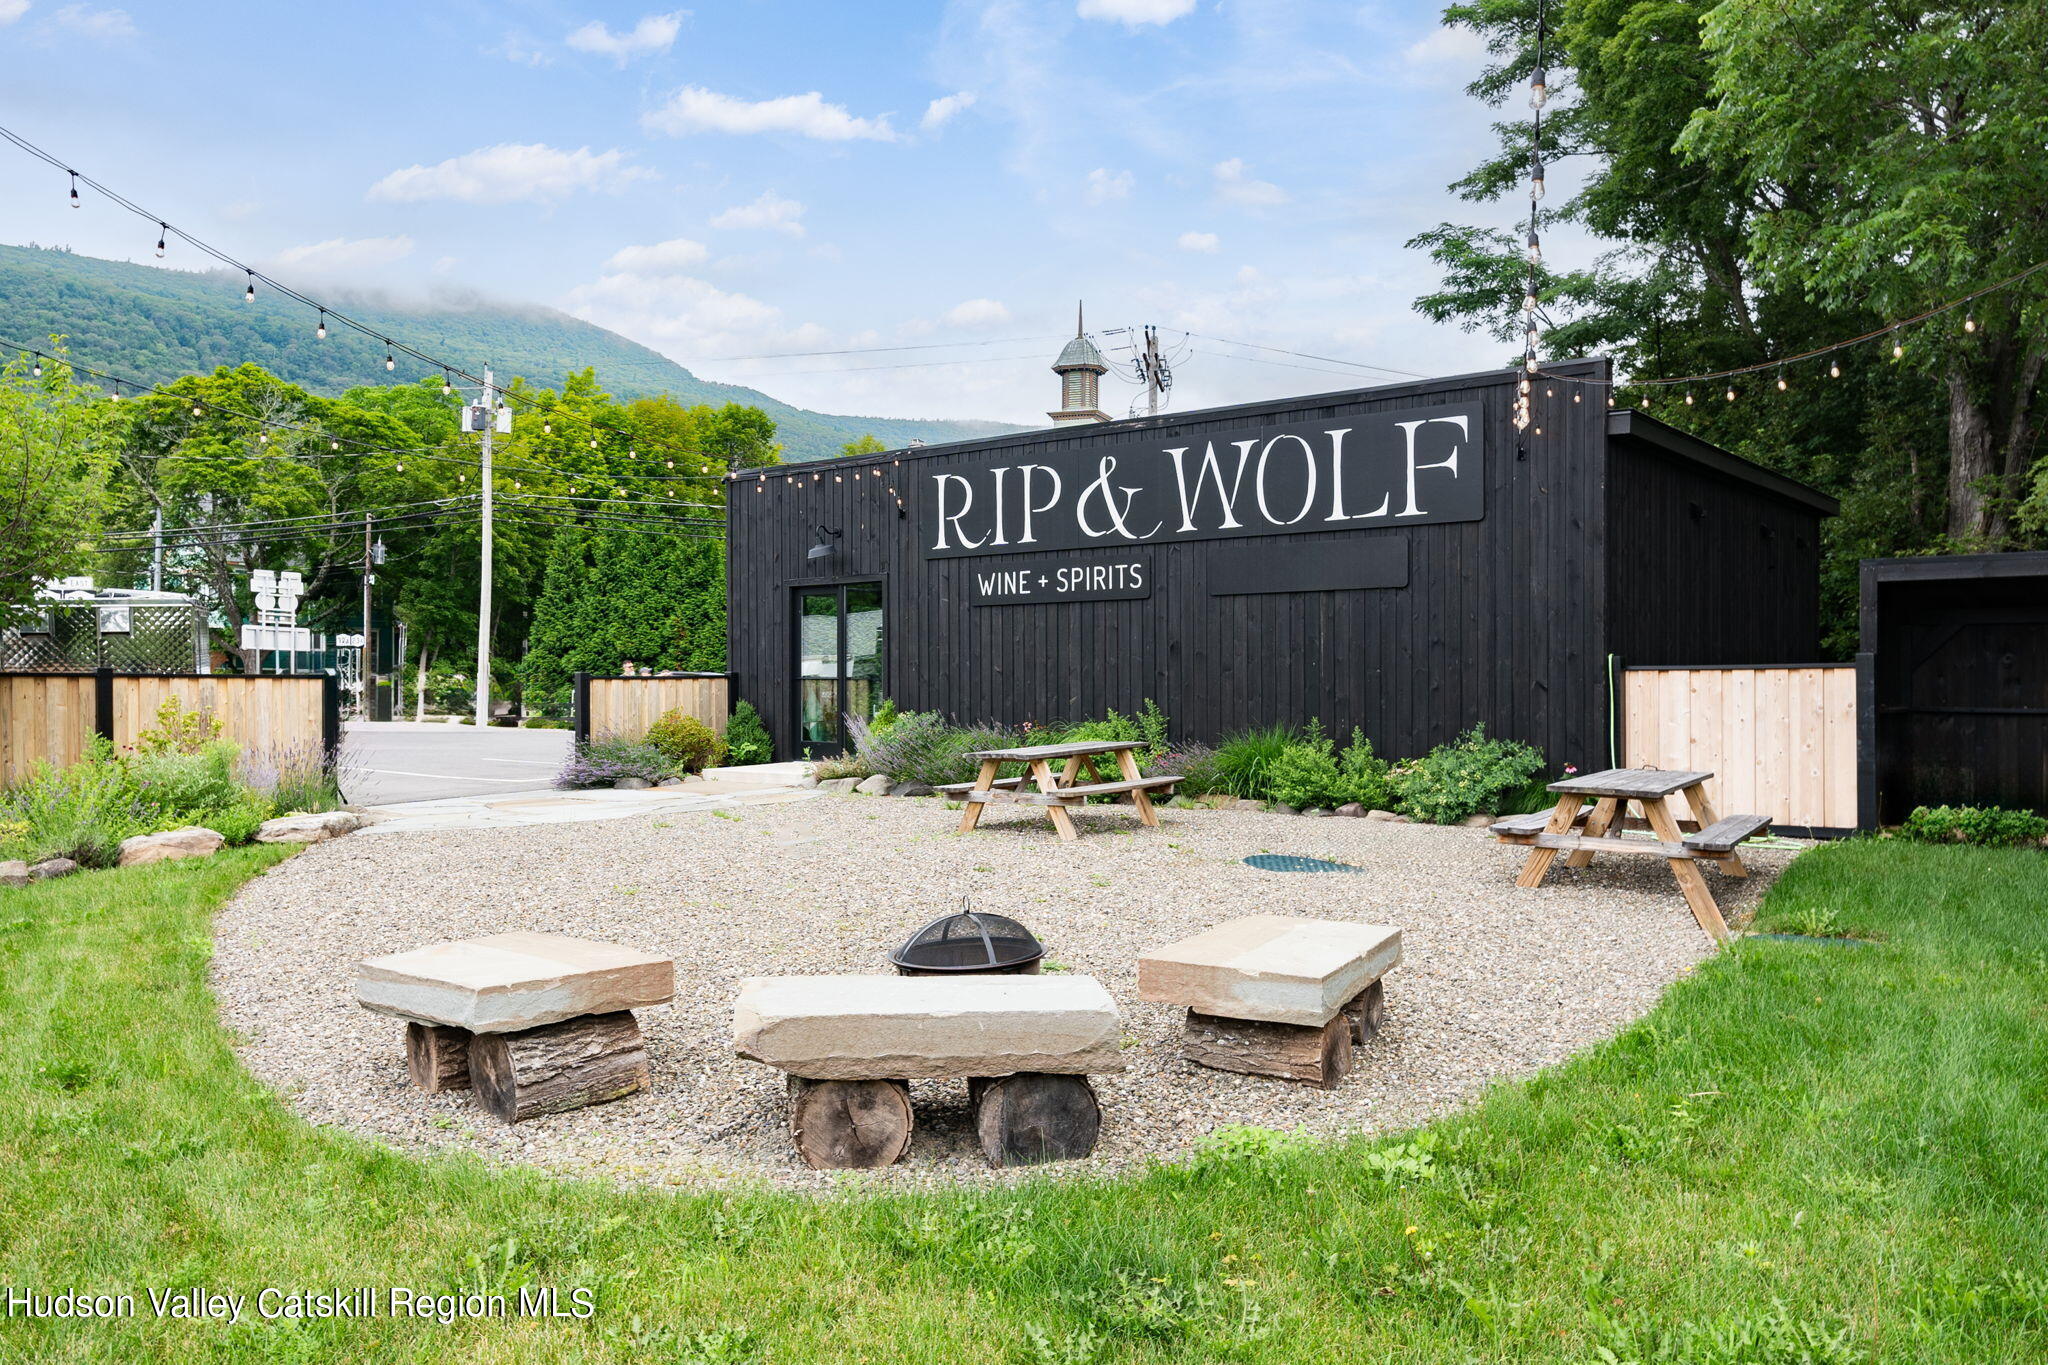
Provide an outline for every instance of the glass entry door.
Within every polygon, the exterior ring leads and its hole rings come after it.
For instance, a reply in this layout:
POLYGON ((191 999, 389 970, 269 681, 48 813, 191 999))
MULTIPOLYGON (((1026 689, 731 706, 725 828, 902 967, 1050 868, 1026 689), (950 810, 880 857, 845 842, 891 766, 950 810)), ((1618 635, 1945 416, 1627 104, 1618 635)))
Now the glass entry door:
POLYGON ((847 727, 849 719, 869 720, 880 697, 885 633, 882 585, 874 583, 798 589, 797 654, 799 745, 806 758, 846 753, 852 746, 847 727))

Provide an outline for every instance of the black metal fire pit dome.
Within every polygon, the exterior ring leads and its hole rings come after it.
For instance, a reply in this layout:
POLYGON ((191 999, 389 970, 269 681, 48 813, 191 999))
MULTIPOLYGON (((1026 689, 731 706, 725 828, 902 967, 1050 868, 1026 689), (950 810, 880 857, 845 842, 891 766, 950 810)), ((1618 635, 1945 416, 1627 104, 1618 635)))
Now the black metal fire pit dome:
POLYGON ((888 959, 903 975, 932 975, 970 973, 1036 974, 1045 951, 1042 944, 1023 924, 1004 916, 972 911, 963 900, 963 910, 938 917, 916 932, 906 943, 888 955, 888 959))

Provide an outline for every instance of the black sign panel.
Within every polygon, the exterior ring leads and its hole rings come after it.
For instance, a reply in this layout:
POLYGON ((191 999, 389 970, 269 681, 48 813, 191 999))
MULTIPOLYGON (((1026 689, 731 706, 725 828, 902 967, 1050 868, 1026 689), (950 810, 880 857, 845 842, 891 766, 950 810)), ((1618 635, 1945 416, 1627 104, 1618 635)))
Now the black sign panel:
POLYGON ((1211 553, 1204 568, 1210 596, 1355 590, 1406 587, 1410 578, 1407 537, 1396 535, 1347 536, 1342 541, 1269 545, 1223 547, 1211 553))
POLYGON ((969 567, 971 605, 980 606, 1145 599, 1153 595, 1150 557, 1139 555, 1108 558, 1054 555, 1022 559, 1007 558, 969 567))
POLYGON ((1482 405, 1467 402, 1196 435, 1160 432, 1087 450, 1048 453, 1008 452, 1000 466, 926 473, 919 508, 925 557, 936 558, 1469 521, 1484 517, 1482 405))

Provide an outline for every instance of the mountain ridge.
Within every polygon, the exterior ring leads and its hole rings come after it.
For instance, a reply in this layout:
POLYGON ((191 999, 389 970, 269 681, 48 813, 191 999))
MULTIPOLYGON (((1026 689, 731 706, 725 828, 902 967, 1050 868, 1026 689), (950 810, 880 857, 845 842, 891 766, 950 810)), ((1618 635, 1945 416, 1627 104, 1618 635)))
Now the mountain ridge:
MULTIPOLYGON (((250 361, 313 392, 333 397, 360 384, 411 382, 432 372, 406 356, 387 377, 382 341, 335 325, 321 341, 305 306, 259 287, 254 302, 243 301, 243 280, 226 270, 184 271, 81 255, 66 248, 0 245, 0 310, 6 342, 44 349, 51 335, 61 335, 78 363, 152 383, 250 361)), ((746 386, 707 381, 640 343, 543 305, 486 302, 478 295, 410 305, 371 293, 336 291, 328 300, 366 326, 475 373, 491 362, 504 383, 518 376, 552 390, 569 371, 593 365, 605 390, 622 399, 666 395, 687 403, 759 405, 774 421, 787 460, 830 458, 846 442, 871 434, 893 449, 920 440, 935 444, 1023 430, 997 421, 871 417, 806 410, 746 386)))

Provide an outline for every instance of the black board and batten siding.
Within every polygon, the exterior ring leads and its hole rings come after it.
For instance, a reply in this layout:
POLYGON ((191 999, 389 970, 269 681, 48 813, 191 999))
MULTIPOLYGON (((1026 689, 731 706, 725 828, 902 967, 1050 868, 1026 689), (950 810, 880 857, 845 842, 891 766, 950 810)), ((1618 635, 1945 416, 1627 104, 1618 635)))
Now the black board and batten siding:
MULTIPOLYGON (((1208 742, 1245 725, 1320 719, 1339 739, 1359 725, 1383 754, 1415 755, 1473 725, 1540 746, 1553 763, 1604 764, 1608 747, 1607 661, 1611 635, 1608 473, 1612 444, 1603 387, 1538 398, 1540 433, 1514 431, 1515 373, 1494 372, 784 467, 758 487, 739 479, 732 494, 728 574, 734 696, 752 701, 770 724, 780 758, 797 757, 795 588, 838 583, 881 582, 887 619, 882 692, 907 709, 938 710, 962 721, 1039 722, 1135 711, 1149 696, 1168 712, 1177 738, 1208 742), (1483 512, 1476 520, 1058 551, 1063 566, 1142 566, 1149 596, 978 606, 975 574, 1047 562, 1044 553, 927 557, 933 477, 1115 447, 1141 436, 1163 447, 1267 427, 1432 408, 1469 410, 1483 445, 1483 512), (830 557, 807 559, 822 526, 838 530, 830 557)), ((1604 360, 1556 365, 1557 374, 1605 378, 1604 360)))

